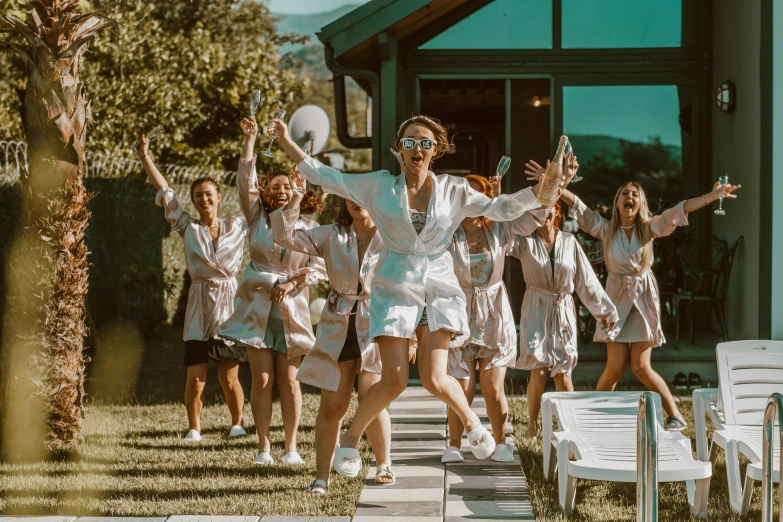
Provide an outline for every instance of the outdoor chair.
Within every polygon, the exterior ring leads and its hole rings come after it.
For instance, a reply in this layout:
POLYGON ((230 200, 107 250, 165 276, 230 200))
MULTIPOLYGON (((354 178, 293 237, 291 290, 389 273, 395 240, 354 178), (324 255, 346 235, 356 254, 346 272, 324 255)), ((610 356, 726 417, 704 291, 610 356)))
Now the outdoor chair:
MULTIPOLYGON (((768 397, 775 392, 783 393, 783 341, 752 340, 719 343, 716 350, 719 378, 719 388, 694 390, 693 397, 698 459, 715 463, 719 448, 724 449, 731 509, 742 515, 746 514, 750 506, 754 481, 760 481, 762 477, 762 423, 768 397), (709 452, 706 456, 707 437, 705 421, 708 416, 715 427, 709 452), (739 458, 740 453, 750 460, 746 468, 744 488, 741 481, 739 458)), ((779 481, 780 459, 780 445, 778 431, 774 429, 774 465, 773 480, 779 481)))
POLYGON ((677 326, 675 348, 679 347, 680 333, 680 306, 683 301, 687 301, 690 305, 689 314, 691 343, 694 343, 694 328, 695 314, 694 305, 698 302, 708 303, 711 309, 715 314, 721 329, 724 341, 729 341, 725 311, 729 281, 736 253, 743 241, 742 235, 729 247, 721 240, 712 235, 709 240, 683 245, 679 251, 684 278, 683 287, 674 294, 673 299, 677 326), (699 253, 706 250, 709 254, 706 267, 699 268, 696 260, 699 253))
MULTIPOLYGON (((640 392, 554 392, 542 396, 544 477, 549 480, 557 469, 560 505, 564 512, 571 512, 574 507, 577 478, 618 482, 637 482, 637 417, 640 392), (558 431, 553 431, 553 420, 557 421, 558 431), (569 460, 569 453, 575 454, 576 460, 569 460)), ((653 394, 657 417, 658 455, 658 482, 686 481, 688 501, 694 514, 705 517, 712 464, 693 459, 690 440, 680 433, 664 432, 661 402, 659 394, 653 394)))

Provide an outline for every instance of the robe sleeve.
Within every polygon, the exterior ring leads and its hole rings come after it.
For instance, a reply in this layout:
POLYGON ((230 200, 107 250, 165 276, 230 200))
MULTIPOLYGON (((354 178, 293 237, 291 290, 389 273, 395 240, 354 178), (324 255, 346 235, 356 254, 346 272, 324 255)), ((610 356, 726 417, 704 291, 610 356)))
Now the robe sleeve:
POLYGON ((527 212, 541 206, 530 188, 522 190, 513 194, 504 194, 492 199, 482 193, 472 189, 466 180, 458 178, 461 182, 463 193, 461 210, 463 217, 474 217, 483 216, 491 220, 501 222, 515 220, 527 212))
POLYGON ((269 214, 275 243, 284 248, 318 257, 325 257, 329 239, 334 229, 334 225, 326 225, 307 230, 295 227, 300 215, 300 209, 278 210, 269 214))
POLYGON ((677 226, 688 226, 688 215, 685 211, 684 206, 684 202, 680 202, 679 204, 665 211, 661 214, 653 217, 650 222, 650 229, 653 236, 657 238, 668 236, 673 233, 677 226))
POLYGON ((576 265, 574 286, 577 294, 582 303, 599 322, 598 328, 601 328, 601 321, 608 319, 613 322, 617 322, 618 316, 615 305, 602 286, 589 261, 575 237, 573 239, 574 245, 575 267, 576 265))
POLYGON ((251 160, 245 160, 240 158, 239 162, 237 178, 237 187, 239 195, 240 206, 249 226, 266 216, 261 203, 261 196, 257 184, 258 179, 255 166, 257 158, 255 154, 251 160))
MULTIPOLYGON (((328 279, 325 263, 323 258, 317 255, 310 254, 307 266, 295 270, 289 275, 289 279, 303 274, 306 276, 305 283, 308 287, 328 279)), ((318 223, 310 220, 304 220, 304 230, 309 231, 318 228, 318 223)), ((296 226, 297 221, 294 221, 292 226, 296 226)))
POLYGON ((324 164, 307 155, 298 166, 300 175, 306 180, 316 185, 321 186, 324 192, 331 193, 352 201, 363 207, 367 208, 371 205, 372 194, 378 179, 383 175, 391 175, 386 171, 381 171, 365 174, 345 174, 338 170, 324 164))
POLYGON ((526 236, 534 232, 538 228, 543 225, 546 219, 547 209, 539 209, 526 212, 518 218, 511 221, 502 222, 505 237, 504 243, 507 244, 511 243, 516 235, 522 236, 526 236))
POLYGON ((576 220, 580 229, 598 239, 603 240, 606 233, 609 227, 609 222, 604 218, 589 208, 576 196, 574 204, 570 207, 569 217, 576 220))
POLYGON ((186 228, 191 222, 195 221, 190 214, 184 211, 179 204, 174 190, 171 187, 167 186, 160 189, 156 194, 155 201, 156 205, 163 207, 165 218, 171 225, 171 230, 177 232, 180 236, 184 235, 186 228))
POLYGON ((513 237, 512 243, 507 255, 514 257, 522 261, 525 254, 527 242, 524 236, 518 235, 513 237))

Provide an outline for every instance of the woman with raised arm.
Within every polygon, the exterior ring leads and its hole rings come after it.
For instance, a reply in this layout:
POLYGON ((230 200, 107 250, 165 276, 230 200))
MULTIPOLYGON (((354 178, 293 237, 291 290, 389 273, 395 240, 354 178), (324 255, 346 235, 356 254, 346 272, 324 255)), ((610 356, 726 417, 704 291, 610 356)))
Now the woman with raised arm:
MULTIPOLYGON (((310 320, 308 286, 326 278, 322 259, 282 248, 275 244, 268 213, 283 207, 292 199, 293 193, 289 172, 272 172, 262 184, 258 182, 253 151, 258 126, 253 118, 244 118, 240 124, 245 137, 238 170, 237 183, 241 207, 249 226, 249 250, 251 259, 239 283, 234 314, 218 329, 221 336, 246 347, 252 375, 251 407, 259 440, 259 451, 253 463, 263 465, 274 464, 269 437, 272 409, 272 386, 276 378, 280 396, 281 410, 285 433, 285 454, 280 461, 284 464, 293 465, 304 464, 297 450, 297 434, 302 402, 301 391, 296 375, 301 358, 311 349, 315 340, 310 320)), ((321 211, 323 200, 308 192, 302 205, 303 213, 321 211)), ((301 217, 294 225, 298 228, 314 229, 318 223, 301 217)))
MULTIPOLYGON (((457 228, 448 249, 453 259, 455 275, 466 298, 470 335, 461 347, 451 349, 449 356, 449 373, 458 379, 470 405, 475 395, 476 368, 478 364, 478 378, 497 447, 490 459, 500 462, 513 462, 513 448, 505 443, 508 406, 504 388, 506 368, 514 368, 517 338, 514 319, 503 279, 505 260, 512 246, 516 234, 527 235, 534 231, 544 220, 546 209, 528 212, 513 221, 495 222, 481 216, 464 218, 457 228)), ((449 435, 449 447, 443 452, 442 463, 464 461, 460 448, 464 427, 456 413, 449 409, 448 415, 449 435)), ((472 189, 490 198, 500 194, 500 179, 496 177, 488 178, 472 174, 465 177, 472 189)))
MULTIPOLYGON (((688 214, 704 207, 719 199, 722 190, 727 198, 736 198, 732 193, 740 187, 715 185, 710 193, 684 201, 656 216, 650 213, 645 193, 640 184, 631 181, 621 185, 614 198, 611 219, 607 220, 588 208, 581 200, 568 190, 562 191, 561 198, 570 208, 569 215, 577 220, 579 228, 603 242, 605 263, 609 273, 605 290, 616 306, 619 318, 615 329, 609 330, 597 327, 594 341, 607 343, 607 363, 597 385, 597 391, 612 391, 624 373, 630 358, 632 372, 647 388, 660 394, 663 407, 668 416, 664 428, 668 431, 681 431, 687 426, 665 381, 651 366, 651 349, 665 344, 660 315, 660 302, 657 283, 651 269, 653 262, 653 239, 673 234, 676 227, 688 225, 688 214)), ((526 174, 532 179, 539 179, 545 170, 532 160, 527 166, 526 174)))
POLYGON ((268 130, 277 136, 280 144, 293 160, 299 163, 299 170, 305 179, 366 208, 386 245, 379 258, 374 278, 370 306, 370 338, 378 342, 382 363, 382 379, 369 389, 357 410, 352 424, 343 435, 334 462, 337 472, 346 476, 355 476, 362 467, 358 447, 361 435, 369 423, 404 390, 408 382, 408 358, 409 340, 415 336, 418 340, 418 364, 421 381, 425 388, 447 404, 467 427, 470 446, 477 458, 488 458, 494 451, 496 443, 469 406, 459 383, 447 373, 449 345, 460 346, 469 335, 465 297, 453 272, 453 261, 446 248, 463 218, 482 215, 497 221, 512 220, 538 205, 536 200, 537 188, 492 199, 472 189, 465 179, 446 175, 437 176, 429 170, 431 162, 450 148, 445 128, 432 118, 417 116, 404 122, 399 128, 395 145, 403 157, 404 171, 398 177, 386 171, 357 175, 346 175, 306 155, 292 140, 284 122, 274 119, 268 130))
POLYGON ((201 177, 193 181, 190 188, 191 200, 199 215, 197 220, 181 208, 174 191, 157 168, 149 152, 149 140, 142 134, 136 145, 136 150, 150 182, 157 191, 155 203, 164 208, 166 220, 183 239, 187 269, 191 279, 187 304, 183 336, 185 347, 184 363, 187 368, 185 402, 190 430, 185 437, 186 441, 197 442, 201 440, 201 423, 202 397, 210 361, 219 362, 218 376, 232 420, 229 436, 235 437, 247 434, 242 427, 244 395, 238 379, 239 363, 247 361, 245 351, 220 339, 216 329, 233 313, 233 302, 237 287, 236 276, 241 267, 244 242, 248 229, 245 217, 237 216, 222 219, 218 217, 218 208, 222 198, 219 182, 210 176, 201 177))
MULTIPOLYGON (((321 388, 321 400, 316 423, 316 477, 308 487, 308 491, 318 494, 327 493, 332 460, 342 421, 349 407, 354 382, 358 376, 358 399, 361 404, 368 389, 380 380, 381 362, 377 344, 369 338, 369 303, 371 282, 376 263, 384 244, 367 211, 352 201, 343 200, 343 206, 336 223, 307 230, 295 226, 298 219, 305 181, 298 176, 292 179, 295 189, 293 198, 284 209, 273 212, 270 216, 276 244, 285 248, 323 258, 325 263, 331 289, 317 328, 315 346, 302 360, 297 380, 321 388)), ((389 485, 395 483, 395 476, 391 469, 391 424, 388 412, 384 408, 367 427, 366 434, 376 456, 376 484, 389 485)))
POLYGON ((557 391, 573 391, 571 375, 577 363, 577 339, 578 335, 576 309, 572 294, 576 292, 582 303, 597 320, 601 330, 610 331, 617 322, 616 308, 602 287, 579 243, 574 235, 560 230, 561 216, 560 201, 554 209, 548 209, 544 223, 533 233, 527 236, 517 236, 510 254, 520 260, 526 287, 520 318, 520 355, 515 368, 531 370, 527 388, 527 404, 529 416, 529 437, 536 437, 541 400, 548 377, 553 376, 557 391))

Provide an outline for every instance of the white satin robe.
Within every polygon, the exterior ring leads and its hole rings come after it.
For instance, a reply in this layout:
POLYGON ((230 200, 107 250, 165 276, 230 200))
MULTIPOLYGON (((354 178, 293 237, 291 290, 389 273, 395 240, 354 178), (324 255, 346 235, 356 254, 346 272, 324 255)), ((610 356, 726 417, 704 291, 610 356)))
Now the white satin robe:
POLYGON ((449 347, 460 347, 470 335, 466 310, 466 300, 455 275, 452 258, 447 249, 456 229, 464 218, 482 215, 493 221, 510 221, 539 206, 531 189, 492 199, 472 189, 464 178, 428 173, 434 185, 427 212, 427 222, 419 236, 410 220, 408 199, 404 175, 395 176, 385 170, 366 174, 347 175, 308 156, 298 166, 303 178, 331 193, 353 201, 368 211, 386 245, 379 258, 373 282, 370 310, 370 339, 387 336, 411 339, 426 307, 429 330, 445 329, 454 333, 449 347))
MULTIPOLYGON (((634 231, 630 240, 623 230, 619 230, 613 237, 609 237, 609 221, 588 208, 580 199, 576 198, 569 215, 577 220, 580 229, 609 245, 606 260, 608 274, 606 290, 617 308, 619 319, 617 326, 612 332, 605 332, 598 328, 594 337, 594 341, 609 343, 619 334, 634 304, 645 322, 648 341, 653 348, 666 343, 661 326, 659 289, 651 268, 652 260, 644 267, 642 261, 642 247, 634 231)), ((688 216, 684 209, 684 201, 652 218, 650 224, 653 238, 669 236, 677 227, 688 225, 688 216)))
MULTIPOLYGON (((300 274, 306 274, 306 282, 287 295, 281 304, 288 359, 306 354, 313 346, 315 339, 310 319, 309 304, 309 286, 326 279, 326 270, 321 258, 289 250, 281 257, 281 248, 275 244, 271 227, 267 223, 267 216, 261 203, 254 158, 247 161, 240 159, 237 180, 240 204, 250 227, 250 239, 249 250, 251 259, 240 281, 236 296, 234 313, 219 329, 219 336, 255 348, 263 348, 268 319, 272 304, 271 292, 276 285, 300 274)), ((304 218, 297 221, 295 227, 309 229, 319 226, 317 222, 304 218)))
POLYGON ((285 248, 323 258, 330 283, 330 291, 317 328, 315 345, 302 360, 296 379, 301 382, 332 391, 337 391, 341 377, 338 361, 348 333, 349 317, 356 303, 355 321, 357 337, 361 352, 361 370, 377 373, 381 373, 381 361, 377 344, 369 338, 369 299, 374 269, 384 244, 377 230, 367 247, 360 265, 358 255, 358 242, 354 226, 346 227, 338 223, 321 226, 308 230, 295 227, 299 217, 299 209, 273 211, 270 215, 275 242, 285 248), (357 292, 361 282, 362 292, 357 292))
POLYGON ((456 378, 469 379, 468 364, 462 357, 462 349, 469 344, 488 347, 494 351, 492 360, 486 368, 505 367, 514 368, 517 338, 515 323, 503 278, 505 259, 513 245, 515 234, 526 235, 536 230, 546 219, 547 210, 539 210, 526 213, 518 219, 507 222, 491 222, 490 226, 484 228, 492 260, 492 273, 485 287, 474 287, 472 283, 469 248, 465 231, 461 224, 457 229, 448 250, 454 261, 454 269, 461 288, 466 296, 470 335, 464 342, 462 347, 449 349, 449 373, 456 378))
POLYGON ((599 322, 598 328, 602 329, 601 320, 617 321, 617 311, 612 301, 605 291, 577 240, 571 233, 559 231, 555 241, 555 261, 554 280, 549 254, 537 231, 525 237, 517 236, 510 254, 521 261, 526 288, 520 316, 520 355, 515 368, 529 370, 548 367, 552 376, 559 374, 571 375, 578 359, 577 345, 578 335, 576 309, 572 294, 576 291, 581 301, 599 322))
POLYGON ((183 339, 187 341, 202 341, 217 337, 217 329, 232 313, 234 309, 233 303, 237 287, 236 276, 242 265, 244 241, 248 231, 246 219, 238 215, 219 220, 219 236, 215 249, 209 228, 180 208, 174 189, 163 187, 156 193, 155 204, 164 208, 166 220, 171 224, 171 228, 183 238, 187 269, 191 279, 184 324, 183 339))

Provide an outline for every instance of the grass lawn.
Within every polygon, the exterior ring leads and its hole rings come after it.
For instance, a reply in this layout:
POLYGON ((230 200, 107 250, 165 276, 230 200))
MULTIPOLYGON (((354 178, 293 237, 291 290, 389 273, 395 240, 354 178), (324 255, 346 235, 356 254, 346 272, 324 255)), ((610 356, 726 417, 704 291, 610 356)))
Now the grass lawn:
MULTIPOLYGON (((525 472, 532 502, 537 520, 549 522, 562 521, 635 521, 636 483, 625 483, 594 481, 578 479, 574 513, 565 515, 559 507, 557 479, 544 482, 542 448, 540 440, 533 442, 521 436, 527 432, 528 423, 527 406, 524 400, 510 401, 511 417, 514 427, 523 468, 525 472)), ((756 482, 752 505, 746 518, 735 514, 730 509, 724 456, 722 450, 715 467, 710 485, 707 520, 714 522, 755 521, 761 518, 761 493, 760 482, 756 482)), ((690 515, 684 482, 659 484, 659 521, 675 521, 701 520, 690 515)), ((690 426, 684 433, 693 440, 693 410, 691 401, 682 401, 679 406, 690 426)), ((777 486, 774 490, 774 506, 778 501, 777 486)), ((708 422, 708 432, 711 438, 712 427, 708 422)), ((741 461, 741 470, 747 461, 741 461)))
MULTIPOLYGON (((104 405, 91 401, 87 409, 84 427, 85 441, 77 453, 68 459, 21 463, 0 463, 0 514, 34 514, 140 516, 183 514, 227 515, 353 515, 367 467, 357 479, 345 479, 333 473, 329 495, 315 496, 303 491, 314 476, 314 431, 319 395, 311 390, 305 394, 297 448, 308 465, 300 467, 275 466, 262 467, 251 464, 257 448, 249 404, 245 406, 245 428, 254 435, 229 440, 227 433, 230 421, 215 374, 215 368, 211 368, 202 420, 204 440, 199 444, 185 443, 181 439, 187 430, 185 409, 180 401, 183 391, 185 371, 181 363, 181 344, 175 331, 148 343, 140 375, 129 405, 104 405)), ((278 462, 283 453, 283 433, 279 407, 277 402, 272 424, 272 453, 278 462)), ((241 375, 247 399, 249 392, 248 369, 243 367, 241 375)), ((364 462, 369 462, 369 452, 364 448, 364 462)))

